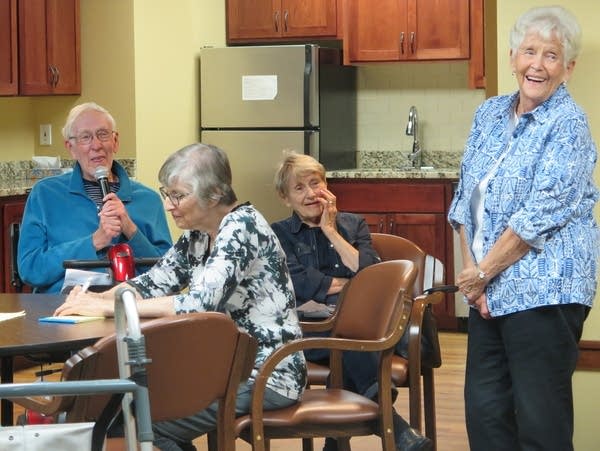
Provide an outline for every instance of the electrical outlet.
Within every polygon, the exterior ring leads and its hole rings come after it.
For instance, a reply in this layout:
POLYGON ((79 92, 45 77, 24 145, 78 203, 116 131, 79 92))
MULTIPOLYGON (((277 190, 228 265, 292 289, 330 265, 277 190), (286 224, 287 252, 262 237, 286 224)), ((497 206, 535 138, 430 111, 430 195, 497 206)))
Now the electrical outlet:
POLYGON ((40 145, 44 146, 48 146, 52 145, 52 129, 51 124, 41 124, 40 127, 40 145))

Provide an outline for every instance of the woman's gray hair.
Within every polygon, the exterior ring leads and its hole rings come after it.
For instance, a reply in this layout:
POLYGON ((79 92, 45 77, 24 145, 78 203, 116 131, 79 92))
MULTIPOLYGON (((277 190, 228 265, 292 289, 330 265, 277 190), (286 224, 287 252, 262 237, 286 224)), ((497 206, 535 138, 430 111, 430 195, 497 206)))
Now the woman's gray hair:
POLYGON ((538 33, 544 40, 549 40, 555 37, 561 42, 564 53, 564 63, 565 67, 572 61, 578 57, 581 46, 581 29, 577 20, 574 15, 564 8, 560 6, 544 6, 530 9, 519 17, 511 30, 509 40, 513 58, 516 56, 519 47, 522 43, 526 35, 530 33, 538 33))
POLYGON ((95 111, 103 113, 107 118, 111 125, 112 130, 116 131, 116 122, 112 115, 103 107, 93 102, 88 102, 76 106, 71 109, 66 120, 65 124, 62 129, 62 134, 64 139, 67 140, 72 136, 72 128, 74 123, 82 113, 89 111, 95 111))
POLYGON ((168 187, 178 183, 189 185, 195 196, 201 201, 218 200, 218 204, 225 205, 230 205, 238 200, 231 185, 232 177, 229 161, 225 152, 216 146, 199 143, 195 143, 182 148, 169 156, 160 169, 158 176, 160 182, 163 186, 168 187))
POLYGON ((288 193, 288 184, 292 176, 300 177, 312 174, 318 174, 324 182, 326 179, 326 172, 324 166, 314 158, 308 155, 296 153, 290 150, 284 150, 284 158, 277 169, 274 180, 275 189, 281 197, 286 197, 288 193))

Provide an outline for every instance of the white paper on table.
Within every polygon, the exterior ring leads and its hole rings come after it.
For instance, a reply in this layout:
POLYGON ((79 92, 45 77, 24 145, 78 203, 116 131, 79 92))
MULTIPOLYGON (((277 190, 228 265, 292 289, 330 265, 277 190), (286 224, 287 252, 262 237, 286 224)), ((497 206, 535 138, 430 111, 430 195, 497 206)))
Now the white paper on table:
POLYGON ((21 317, 26 315, 26 313, 24 310, 17 312, 10 312, 0 313, 0 322, 9 320, 15 318, 21 317))
POLYGON ((109 286, 113 284, 111 274, 99 272, 69 268, 66 269, 64 282, 61 291, 70 286, 89 284, 93 286, 104 285, 109 286))

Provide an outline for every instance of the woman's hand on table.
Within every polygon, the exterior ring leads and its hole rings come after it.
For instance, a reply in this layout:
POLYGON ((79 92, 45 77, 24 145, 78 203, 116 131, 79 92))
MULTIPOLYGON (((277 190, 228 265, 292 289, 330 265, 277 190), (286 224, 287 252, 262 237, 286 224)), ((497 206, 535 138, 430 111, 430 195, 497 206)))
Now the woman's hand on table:
POLYGON ((109 317, 114 315, 114 300, 102 297, 101 293, 95 293, 82 290, 82 286, 75 286, 68 295, 64 303, 55 310, 54 316, 74 315, 91 316, 102 316, 109 317))

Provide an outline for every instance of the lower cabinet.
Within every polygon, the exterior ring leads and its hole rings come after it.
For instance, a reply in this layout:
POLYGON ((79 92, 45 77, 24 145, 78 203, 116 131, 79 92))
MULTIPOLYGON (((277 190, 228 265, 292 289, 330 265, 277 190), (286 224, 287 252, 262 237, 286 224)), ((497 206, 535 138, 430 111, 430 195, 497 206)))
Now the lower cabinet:
MULTIPOLYGON (((365 218, 371 232, 386 233, 402 236, 416 243, 427 253, 439 259, 445 266, 445 282, 449 284, 454 283, 454 257, 452 228, 447 224, 447 215, 453 192, 452 180, 442 179, 362 179, 342 178, 328 180, 328 187, 336 196, 338 210, 361 214, 365 218)), ((434 310, 440 328, 448 330, 457 330, 457 320, 455 316, 455 294, 449 294, 445 303, 435 306, 434 310)))
MULTIPOLYGON (((0 253, 3 257, 0 261, 0 274, 2 274, 0 281, 0 291, 6 293, 21 291, 18 285, 19 279, 17 270, 16 261, 17 243, 13 236, 18 230, 23 214, 26 199, 25 195, 0 197, 0 210, 2 217, 2 238, 0 241, 0 253)), ((30 291, 25 286, 22 291, 30 291)))

